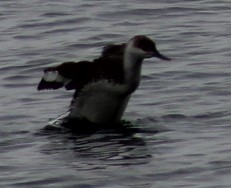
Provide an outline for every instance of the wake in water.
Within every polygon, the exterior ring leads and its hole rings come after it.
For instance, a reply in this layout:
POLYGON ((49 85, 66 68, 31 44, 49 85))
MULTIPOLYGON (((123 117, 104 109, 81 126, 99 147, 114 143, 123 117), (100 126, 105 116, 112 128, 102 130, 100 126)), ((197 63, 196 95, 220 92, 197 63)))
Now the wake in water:
POLYGON ((126 120, 122 120, 118 123, 114 124, 103 124, 103 125, 90 122, 84 119, 74 118, 69 117, 70 112, 68 110, 66 113, 62 114, 53 120, 49 121, 47 127, 46 125, 45 130, 58 130, 56 129, 70 131, 75 133, 84 134, 89 134, 96 133, 96 132, 104 130, 109 131, 114 131, 118 133, 128 134, 131 135, 141 131, 141 130, 138 125, 126 120))

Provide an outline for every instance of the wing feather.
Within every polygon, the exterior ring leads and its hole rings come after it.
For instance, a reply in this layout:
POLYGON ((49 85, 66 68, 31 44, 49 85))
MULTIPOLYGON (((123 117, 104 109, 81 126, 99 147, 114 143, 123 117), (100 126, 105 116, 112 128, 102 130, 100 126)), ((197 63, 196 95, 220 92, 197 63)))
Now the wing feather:
POLYGON ((38 85, 37 90, 50 89, 58 89, 64 86, 68 90, 76 89, 75 95, 77 95, 84 85, 92 81, 96 81, 99 79, 106 79, 113 82, 121 83, 123 80, 123 75, 122 56, 108 56, 106 57, 102 57, 98 58, 91 62, 90 61, 70 62, 66 62, 60 65, 53 67, 49 67, 45 69, 43 77, 38 85))

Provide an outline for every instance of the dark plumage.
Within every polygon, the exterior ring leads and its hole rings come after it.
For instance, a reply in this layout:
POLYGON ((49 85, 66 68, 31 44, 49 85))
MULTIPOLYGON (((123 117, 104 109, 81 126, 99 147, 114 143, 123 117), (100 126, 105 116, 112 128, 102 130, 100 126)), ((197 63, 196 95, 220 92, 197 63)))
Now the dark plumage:
POLYGON ((122 62, 122 57, 101 57, 96 59, 91 62, 90 61, 70 62, 66 62, 60 65, 53 67, 49 67, 44 70, 44 75, 48 72, 56 72, 64 79, 58 80, 60 79, 55 79, 52 81, 48 81, 43 77, 40 82, 37 88, 38 90, 49 89, 58 89, 64 86, 68 90, 76 89, 75 97, 79 92, 83 87, 83 86, 92 81, 96 81, 100 79, 106 79, 112 82, 122 83, 123 79, 123 75, 122 73, 123 69, 122 62))
POLYGON ((123 80, 122 75, 123 68, 122 65, 122 60, 123 54, 126 44, 122 43, 123 44, 111 44, 104 47, 101 53, 101 57, 92 61, 68 62, 63 63, 60 65, 53 67, 49 67, 44 70, 44 73, 49 72, 53 72, 57 71, 59 75, 65 78, 63 79, 71 80, 65 85, 64 81, 59 81, 55 80, 51 82, 47 82, 43 77, 37 87, 38 90, 52 89, 56 90, 64 86, 68 90, 76 89, 81 90, 84 85, 91 81, 96 81, 103 78, 111 81, 115 81, 121 84, 123 80), (122 72, 119 75, 118 72, 122 72))
POLYGON ((67 116, 81 118, 97 124, 104 124, 109 122, 116 123, 121 119, 132 93, 138 88, 140 81, 142 63, 144 59, 155 57, 164 60, 170 60, 169 58, 159 53, 156 48, 154 41, 143 35, 138 35, 129 40, 128 43, 125 43, 105 46, 100 57, 95 59, 92 61, 66 62, 60 65, 46 68, 44 71, 44 75, 38 86, 38 90, 49 89, 57 89, 64 87, 68 90, 74 89, 75 91, 73 99, 71 103, 70 110, 67 116))
POLYGON ((104 47, 102 53, 101 52, 101 57, 105 57, 118 56, 123 56, 125 47, 126 47, 126 43, 121 43, 123 44, 111 44, 104 47))

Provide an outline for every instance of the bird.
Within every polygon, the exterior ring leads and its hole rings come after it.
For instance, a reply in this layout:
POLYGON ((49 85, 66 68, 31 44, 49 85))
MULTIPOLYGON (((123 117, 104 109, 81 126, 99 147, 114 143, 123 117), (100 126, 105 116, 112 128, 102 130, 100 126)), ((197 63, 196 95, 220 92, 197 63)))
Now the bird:
POLYGON ((120 122, 131 96, 139 86, 141 77, 141 70, 144 59, 155 57, 160 59, 169 61, 171 59, 162 54, 157 50, 155 42, 145 35, 136 35, 130 39, 127 43, 109 45, 105 47, 99 57, 91 61, 67 62, 61 64, 57 66, 49 67, 44 70, 44 74, 37 88, 38 90, 51 89, 55 90, 63 87, 67 90, 75 90, 67 115, 68 117, 82 119, 95 124, 103 125, 111 123, 112 125, 120 122))

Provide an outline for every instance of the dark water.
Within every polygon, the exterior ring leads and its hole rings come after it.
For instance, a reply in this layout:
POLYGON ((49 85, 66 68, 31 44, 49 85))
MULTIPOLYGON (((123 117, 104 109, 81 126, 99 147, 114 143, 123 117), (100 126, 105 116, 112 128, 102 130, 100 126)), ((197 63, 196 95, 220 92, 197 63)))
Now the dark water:
POLYGON ((78 1, 50 0, 0 0, 0 68, 1 88, 0 97, 1 101, 0 114, 0 187, 115 187, 152 187, 157 188, 178 187, 211 187, 218 188, 231 187, 231 111, 231 67, 230 63, 231 51, 231 30, 230 21, 231 5, 229 0, 199 0, 189 1, 161 0, 157 1, 145 0, 109 1, 103 0, 99 1, 87 0, 78 1), (49 120, 66 111, 73 92, 63 90, 44 92, 36 92, 36 86, 42 75, 42 69, 54 63, 72 60, 92 59, 97 56, 104 45, 113 42, 124 42, 136 34, 145 34, 156 40, 159 50, 173 59, 170 63, 153 59, 145 61, 143 67, 143 76, 141 86, 133 96, 126 111, 124 119, 131 121, 134 125, 135 130, 120 131, 110 130, 99 130, 96 134, 86 135, 81 135, 68 132, 43 129, 49 120))

